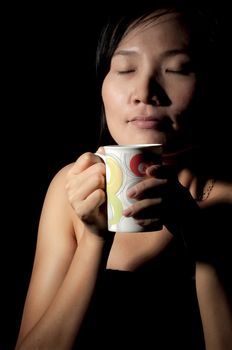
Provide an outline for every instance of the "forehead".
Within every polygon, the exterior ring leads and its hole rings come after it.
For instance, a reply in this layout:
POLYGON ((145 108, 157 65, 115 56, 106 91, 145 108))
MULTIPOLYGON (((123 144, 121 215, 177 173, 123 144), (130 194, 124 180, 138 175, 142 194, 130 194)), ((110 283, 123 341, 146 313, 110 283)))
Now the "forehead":
POLYGON ((189 46, 190 38, 190 34, 184 21, 182 17, 179 13, 160 14, 156 12, 141 20, 134 22, 127 30, 119 43, 118 47, 121 47, 138 43, 152 45, 153 44, 157 44, 164 47, 170 44, 177 45, 183 47, 189 46))

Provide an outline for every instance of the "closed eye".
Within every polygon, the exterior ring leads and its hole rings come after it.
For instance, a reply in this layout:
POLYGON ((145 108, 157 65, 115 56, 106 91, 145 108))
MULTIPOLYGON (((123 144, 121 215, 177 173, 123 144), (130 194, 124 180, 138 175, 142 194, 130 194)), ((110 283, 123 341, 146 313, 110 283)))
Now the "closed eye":
POLYGON ((120 70, 119 69, 118 74, 129 74, 135 72, 135 69, 129 69, 127 70, 120 70))
POLYGON ((191 70, 184 69, 178 70, 166 69, 165 72, 167 73, 171 73, 184 75, 188 75, 194 72, 191 70))
POLYGON ((185 75, 189 75, 196 72, 195 71, 195 70, 192 64, 187 64, 185 65, 180 68, 174 69, 175 68, 171 69, 173 68, 167 68, 165 71, 165 73, 169 73, 185 75))

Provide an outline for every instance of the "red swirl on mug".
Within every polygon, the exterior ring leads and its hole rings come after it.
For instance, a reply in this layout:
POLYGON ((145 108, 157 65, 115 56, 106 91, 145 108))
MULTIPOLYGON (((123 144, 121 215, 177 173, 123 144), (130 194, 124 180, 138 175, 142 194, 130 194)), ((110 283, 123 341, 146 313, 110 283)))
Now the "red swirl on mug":
POLYGON ((139 176, 143 176, 146 174, 146 170, 149 166, 153 164, 153 162, 149 162, 149 163, 144 162, 144 158, 142 154, 140 153, 138 153, 133 156, 130 161, 130 168, 134 175, 139 176))

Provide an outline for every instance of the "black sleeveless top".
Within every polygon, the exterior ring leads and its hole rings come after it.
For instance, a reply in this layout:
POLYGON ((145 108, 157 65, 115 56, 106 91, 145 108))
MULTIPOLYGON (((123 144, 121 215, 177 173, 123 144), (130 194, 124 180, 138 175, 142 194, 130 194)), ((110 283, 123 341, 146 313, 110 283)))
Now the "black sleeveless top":
POLYGON ((170 350, 174 348, 180 350, 205 350, 201 323, 196 296, 193 266, 187 261, 172 258, 170 262, 165 256, 165 259, 156 259, 133 272, 114 270, 105 270, 99 278, 98 284, 80 333, 73 348, 78 350, 95 348, 104 349, 141 349, 170 350))

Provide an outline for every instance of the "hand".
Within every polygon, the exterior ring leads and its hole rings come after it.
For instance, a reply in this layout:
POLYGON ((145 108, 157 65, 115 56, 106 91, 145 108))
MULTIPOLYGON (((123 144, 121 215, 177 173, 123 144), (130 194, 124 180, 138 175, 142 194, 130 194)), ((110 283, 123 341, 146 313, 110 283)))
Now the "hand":
POLYGON ((160 165, 152 165, 146 169, 146 175, 142 181, 138 183, 129 189, 127 193, 128 197, 137 200, 123 212, 124 216, 128 217, 133 216, 137 220, 138 224, 145 227, 149 230, 155 230, 161 225, 162 221, 163 201, 164 193, 166 193, 167 179, 161 176, 157 176, 160 171, 161 167, 160 165))
MULTIPOLYGON (((106 210, 105 176, 106 169, 104 164, 99 157, 92 153, 88 152, 80 156, 68 173, 66 187, 67 194, 70 204, 81 221, 88 227, 90 231, 100 235, 107 229, 106 210)), ((102 154, 102 148, 97 151, 102 154)))
POLYGON ((165 165, 152 165, 146 169, 146 178, 128 190, 128 196, 138 200, 123 212, 125 216, 132 216, 137 219, 139 224, 144 226, 148 229, 156 229, 161 223, 165 225, 170 232, 175 235, 179 234, 182 227, 182 221, 186 222, 186 212, 189 210, 192 214, 192 210, 198 209, 197 205, 190 193, 185 187, 180 184, 176 171, 171 166, 165 165))

